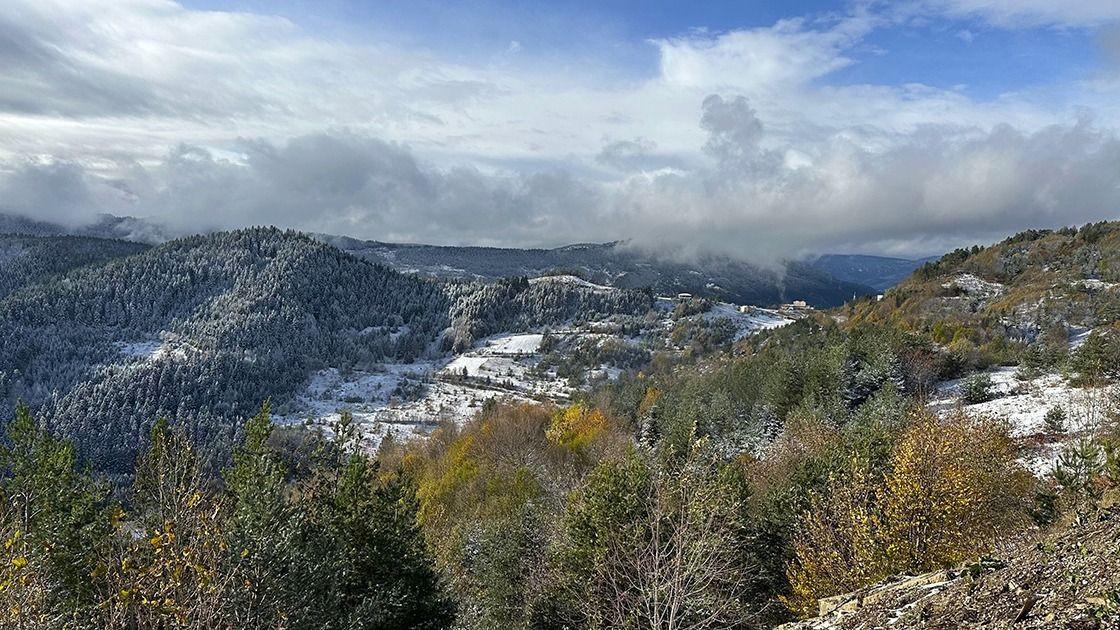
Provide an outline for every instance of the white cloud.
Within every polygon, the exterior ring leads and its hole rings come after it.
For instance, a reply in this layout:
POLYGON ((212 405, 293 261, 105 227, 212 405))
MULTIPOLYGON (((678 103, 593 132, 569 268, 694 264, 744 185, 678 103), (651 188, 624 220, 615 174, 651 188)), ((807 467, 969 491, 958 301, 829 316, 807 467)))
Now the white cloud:
MULTIPOLYGON (((504 245, 555 245, 571 241, 623 239, 713 248, 763 259, 822 249, 927 253, 1029 227, 1087 221, 1116 215, 1120 166, 1109 114, 1115 92, 1057 85, 1054 94, 1013 94, 979 103, 961 92, 920 85, 828 85, 827 77, 852 63, 865 35, 887 23, 871 14, 782 21, 770 27, 722 33, 694 32, 650 44, 660 63, 654 76, 609 81, 584 69, 455 63, 425 51, 373 42, 351 43, 320 39, 284 19, 250 14, 191 11, 165 0, 90 0, 84 3, 9 0, 0 11, 0 206, 40 218, 73 222, 102 211, 152 216, 182 230, 267 223, 376 239, 504 245), (1099 111, 1096 124, 1077 120, 1069 103, 1099 111)), ((938 10, 1015 17, 1001 2, 966 4, 963 0, 938 10)))
POLYGON ((1112 0, 923 0, 917 4, 924 10, 942 12, 957 16, 973 16, 982 18, 998 26, 1009 27, 1034 26, 1064 26, 1079 27, 1096 26, 1120 19, 1120 3, 1112 0))
POLYGON ((685 87, 745 87, 754 90, 783 90, 829 74, 851 63, 844 53, 874 26, 875 20, 865 17, 850 17, 823 28, 814 28, 802 19, 783 20, 770 27, 742 30, 711 36, 701 32, 690 36, 653 42, 660 48, 662 78, 667 84, 685 87))

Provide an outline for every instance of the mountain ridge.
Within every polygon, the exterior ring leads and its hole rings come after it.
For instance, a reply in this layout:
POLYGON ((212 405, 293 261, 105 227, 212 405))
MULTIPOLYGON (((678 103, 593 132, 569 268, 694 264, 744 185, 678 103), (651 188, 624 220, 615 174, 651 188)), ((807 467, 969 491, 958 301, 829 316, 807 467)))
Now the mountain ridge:
POLYGON ((802 261, 787 261, 778 269, 769 269, 729 257, 710 254, 698 256, 692 261, 667 260, 640 248, 627 246, 622 242, 572 244, 554 248, 516 248, 403 244, 319 235, 324 240, 344 250, 402 271, 440 277, 494 279, 511 276, 539 276, 560 273, 574 275, 593 283, 627 289, 650 287, 658 294, 669 295, 684 293, 740 304, 763 306, 802 300, 819 307, 838 306, 853 298, 876 293, 874 288, 866 285, 837 279, 802 261))

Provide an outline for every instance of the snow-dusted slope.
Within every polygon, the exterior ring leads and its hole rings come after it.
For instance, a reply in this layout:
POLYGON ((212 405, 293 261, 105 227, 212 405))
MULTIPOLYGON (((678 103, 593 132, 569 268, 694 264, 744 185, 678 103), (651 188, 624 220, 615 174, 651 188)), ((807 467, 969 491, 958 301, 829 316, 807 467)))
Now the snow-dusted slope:
POLYGON ((1017 368, 998 368, 987 373, 992 382, 993 400, 976 404, 965 404, 961 399, 961 390, 966 378, 945 382, 930 405, 940 413, 947 414, 959 409, 974 417, 986 417, 1009 422, 1012 436, 1020 439, 1024 446, 1023 461, 1037 474, 1042 475, 1051 471, 1062 445, 1070 439, 1091 435, 1102 426, 1113 404, 1116 387, 1085 388, 1075 387, 1062 375, 1050 374, 1027 380, 1017 378, 1017 368), (1054 408, 1062 409, 1066 418, 1064 431, 1055 432, 1046 428, 1045 415, 1054 408))

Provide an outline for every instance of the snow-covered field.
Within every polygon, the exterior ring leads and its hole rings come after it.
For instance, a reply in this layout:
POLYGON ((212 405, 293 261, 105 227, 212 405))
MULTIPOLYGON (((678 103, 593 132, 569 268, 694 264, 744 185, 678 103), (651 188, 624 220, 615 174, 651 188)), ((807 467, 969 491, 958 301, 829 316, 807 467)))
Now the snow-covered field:
POLYGON ((301 395, 276 415, 276 422, 284 424, 307 422, 317 425, 329 425, 338 419, 342 411, 349 411, 366 439, 367 446, 374 449, 388 432, 400 437, 427 433, 443 420, 462 421, 470 417, 487 400, 498 397, 526 399, 517 393, 476 387, 468 383, 456 383, 438 379, 441 365, 434 362, 417 362, 404 364, 384 364, 384 371, 373 372, 357 371, 343 375, 333 367, 317 372, 301 395), (419 398, 411 399, 400 392, 399 386, 422 388, 419 398))
POLYGON ((524 334, 502 335, 490 338, 484 342, 486 350, 493 355, 505 354, 513 355, 524 354, 532 354, 539 351, 544 335, 535 333, 531 334, 524 334))
POLYGON ((734 340, 739 340, 763 330, 778 328, 789 324, 794 321, 777 311, 755 307, 749 307, 743 308, 733 304, 725 303, 717 303, 708 311, 701 316, 708 321, 716 321, 722 319, 731 320, 736 326, 737 330, 734 340))
POLYGON ((164 345, 162 341, 156 340, 125 343, 121 342, 116 344, 122 354, 127 357, 142 359, 151 359, 156 358, 162 353, 164 345))
MULTIPOLYGON (((542 357, 543 331, 521 331, 490 336, 477 342, 472 349, 457 356, 442 359, 404 364, 385 364, 378 369, 345 373, 333 368, 322 370, 314 374, 301 394, 277 413, 277 422, 329 425, 345 410, 351 413, 367 440, 367 446, 374 448, 389 431, 402 436, 427 433, 442 420, 464 421, 473 415, 486 400, 494 399, 566 401, 574 392, 567 380, 557 377, 554 372, 537 369, 542 357)), ((730 320, 737 326, 736 340, 763 330, 787 325, 792 321, 776 311, 719 303, 707 312, 695 316, 707 321, 730 320)), ((570 326, 552 332, 557 338, 606 341, 619 338, 629 344, 637 341, 603 331, 612 329, 610 322, 591 322, 580 328, 570 326)), ((671 298, 657 298, 656 309, 663 321, 658 323, 660 334, 667 334, 672 327, 671 313, 676 302, 671 298)), ((589 368, 584 375, 587 382, 618 378, 623 370, 609 364, 589 368)), ((614 289, 593 285, 573 276, 534 277, 530 282, 569 282, 609 291, 614 289)), ((160 351, 158 347, 136 345, 130 349, 138 355, 160 351)))
POLYGON ((323 369, 314 375, 301 395, 277 415, 277 421, 283 423, 309 422, 319 425, 328 425, 338 419, 343 410, 349 411, 366 438, 367 445, 373 449, 389 431, 400 437, 426 433, 445 420, 460 422, 469 418, 489 399, 529 400, 543 397, 558 401, 566 399, 571 390, 561 379, 544 379, 530 375, 530 370, 537 360, 543 333, 494 335, 479 342, 472 350, 449 359, 401 364, 384 364, 379 371, 353 371, 344 375, 334 368, 323 369), (417 397, 406 394, 409 389, 419 392, 417 397))
POLYGON ((998 368, 987 373, 992 380, 994 399, 983 403, 967 405, 960 400, 961 388, 965 379, 944 382, 930 406, 940 413, 947 414, 958 408, 974 417, 985 417, 1008 421, 1012 436, 1021 439, 1026 447, 1022 461, 1034 472, 1041 475, 1051 471, 1062 445, 1069 439, 1090 434, 1101 426, 1109 410, 1115 387, 1095 388, 1074 388, 1062 375, 1050 374, 1029 380, 1019 380, 1016 376, 1017 368, 998 368), (1066 432, 1060 434, 1050 434, 1045 428, 1045 417, 1048 411, 1056 407, 1065 411, 1066 432))

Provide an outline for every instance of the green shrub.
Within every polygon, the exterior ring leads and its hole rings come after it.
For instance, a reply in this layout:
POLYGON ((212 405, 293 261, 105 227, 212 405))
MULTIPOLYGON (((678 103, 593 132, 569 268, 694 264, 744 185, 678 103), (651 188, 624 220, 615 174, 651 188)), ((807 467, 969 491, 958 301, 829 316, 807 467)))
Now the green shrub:
POLYGON ((1054 406, 1046 412, 1044 419, 1044 426, 1047 432, 1051 434, 1063 434, 1067 431, 1066 426, 1067 417, 1065 411, 1059 406, 1054 406))
POLYGON ((986 374, 976 374, 967 378, 962 385, 961 392, 962 400, 968 404, 977 404, 990 401, 996 397, 992 391, 993 383, 990 376, 986 374))

